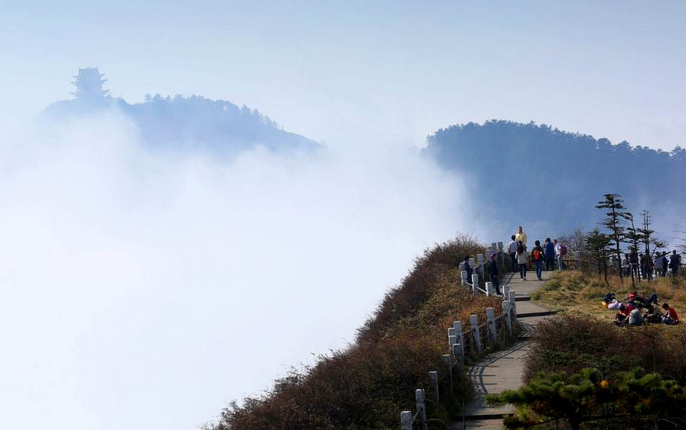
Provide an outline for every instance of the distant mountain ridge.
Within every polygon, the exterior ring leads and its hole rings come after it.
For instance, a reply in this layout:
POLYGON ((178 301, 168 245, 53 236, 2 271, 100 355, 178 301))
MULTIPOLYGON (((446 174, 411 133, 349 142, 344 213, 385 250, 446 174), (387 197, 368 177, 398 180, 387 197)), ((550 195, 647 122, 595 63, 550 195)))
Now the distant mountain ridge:
POLYGON ((169 148, 206 150, 223 155, 234 155, 242 151, 261 146, 273 151, 315 150, 323 145, 301 135, 285 131, 275 122, 258 111, 245 106, 240 107, 228 101, 220 100, 212 100, 199 96, 184 97, 179 95, 173 97, 152 96, 148 95, 143 103, 131 104, 120 98, 111 98, 103 88, 105 80, 97 68, 80 69, 75 81, 74 99, 56 102, 46 108, 46 115, 54 119, 60 119, 78 115, 83 116, 115 108, 137 125, 146 144, 153 148, 165 149, 169 148))
POLYGON ((638 146, 633 147, 626 141, 613 145, 608 139, 561 131, 546 125, 526 124, 493 119, 482 124, 471 123, 455 125, 439 130, 428 138, 424 154, 433 158, 444 168, 465 174, 480 207, 487 207, 493 219, 507 222, 511 225, 541 223, 541 232, 564 233, 577 227, 594 228, 601 213, 593 206, 608 192, 621 194, 632 211, 637 214, 643 209, 649 209, 659 224, 661 213, 686 213, 686 199, 677 196, 686 181, 686 151, 680 146, 669 152, 638 146))

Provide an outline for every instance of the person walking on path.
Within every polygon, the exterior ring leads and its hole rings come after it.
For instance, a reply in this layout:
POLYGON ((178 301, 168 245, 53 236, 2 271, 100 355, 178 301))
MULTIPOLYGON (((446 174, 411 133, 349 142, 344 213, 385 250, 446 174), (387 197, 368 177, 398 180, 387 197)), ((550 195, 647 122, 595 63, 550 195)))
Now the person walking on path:
POLYGON ((490 259, 489 268, 489 272, 490 280, 492 283, 494 288, 497 295, 501 295, 500 289, 499 278, 499 271, 497 259, 497 253, 492 253, 490 259))
POLYGON ((539 281, 542 280, 542 268, 544 256, 544 251, 541 245, 539 240, 535 240, 535 246, 532 251, 531 256, 532 254, 532 260, 535 265, 536 271, 536 275, 539 281))
POLYGON ((527 247, 527 237, 526 233, 523 232, 523 229, 520 225, 518 228, 518 232, 515 236, 515 239, 517 243, 521 243, 524 247, 525 251, 527 247))
POLYGON ((545 263, 546 267, 545 268, 546 271, 550 271, 554 270, 555 256, 555 247, 550 238, 546 238, 544 245, 544 249, 545 263))
POLYGON ((558 270, 561 270, 560 271, 564 270, 564 257, 566 254, 567 250, 566 246, 563 245, 556 240, 558 239, 554 239, 553 242, 556 258, 557 256, 558 270))
POLYGON ((511 240, 508 245, 508 252, 510 256, 511 260, 512 268, 512 272, 515 273, 518 271, 517 261, 516 259, 517 245, 516 236, 512 234, 511 239, 511 240))
POLYGON ((520 240, 518 243, 516 256, 520 274, 521 280, 525 281, 527 272, 527 264, 528 260, 526 250, 522 242, 520 240))
POLYGON ((676 277, 678 274, 679 268, 681 264, 681 256, 676 252, 678 251, 674 250, 670 258, 669 266, 672 270, 672 275, 676 277))

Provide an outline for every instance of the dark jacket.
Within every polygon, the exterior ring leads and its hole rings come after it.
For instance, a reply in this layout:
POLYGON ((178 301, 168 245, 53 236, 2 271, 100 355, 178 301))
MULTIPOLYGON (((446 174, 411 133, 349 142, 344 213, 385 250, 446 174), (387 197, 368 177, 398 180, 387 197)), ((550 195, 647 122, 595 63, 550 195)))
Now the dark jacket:
POLYGON ((491 278, 496 277, 498 276, 499 272, 498 264, 497 261, 491 260, 489 264, 489 276, 490 274, 491 278))
POLYGON ((548 259, 554 259, 555 257, 555 247, 553 243, 549 242, 544 246, 544 250, 545 256, 548 259))

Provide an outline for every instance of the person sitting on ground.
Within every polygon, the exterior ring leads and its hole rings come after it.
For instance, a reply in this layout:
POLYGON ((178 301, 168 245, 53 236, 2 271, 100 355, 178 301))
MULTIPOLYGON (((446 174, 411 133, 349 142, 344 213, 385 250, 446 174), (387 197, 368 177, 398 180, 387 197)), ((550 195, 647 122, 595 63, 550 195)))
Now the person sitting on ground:
POLYGON ((519 269, 521 281, 526 281, 527 268, 527 264, 528 260, 525 245, 519 240, 517 250, 517 261, 519 269))
POLYGON ((679 317, 676 311, 673 307, 670 307, 668 303, 663 303, 662 308, 666 311, 662 318, 662 323, 669 325, 679 324, 679 317))
POLYGON ((659 307, 655 304, 650 303, 648 306, 644 314, 644 318, 646 322, 655 323, 660 323, 662 320, 662 314, 659 307))
POLYGON ((621 304, 619 308, 619 312, 615 316, 614 322, 618 325, 622 325, 628 323, 628 317, 635 307, 630 304, 621 304))
POLYGON ((472 278, 473 270, 470 265, 470 256, 466 255, 464 258, 463 262, 463 266, 462 270, 466 271, 467 273, 467 278, 468 282, 472 282, 472 278))
POLYGON ((616 297, 614 293, 610 292, 605 295, 603 299, 602 306, 610 310, 618 310, 620 307, 622 303, 618 301, 617 301, 616 297))
POLYGON ((647 299, 641 295, 636 292, 638 291, 633 291, 628 294, 627 298, 627 302, 637 307, 648 307, 646 306, 651 303, 658 304, 658 298, 657 293, 652 293, 647 299))
POLYGON ((544 256, 544 251, 541 245, 539 240, 535 240, 535 246, 532 251, 531 256, 532 254, 532 260, 535 265, 537 278, 540 282, 542 279, 542 268, 544 256))
POLYGON ((630 313, 628 318, 630 327, 631 326, 638 326, 643 325, 643 317, 641 312, 639 308, 634 308, 630 313))
POLYGON ((497 253, 492 253, 490 258, 489 269, 490 280, 492 283, 494 288, 497 295, 501 295, 500 289, 499 278, 499 271, 497 259, 497 253))

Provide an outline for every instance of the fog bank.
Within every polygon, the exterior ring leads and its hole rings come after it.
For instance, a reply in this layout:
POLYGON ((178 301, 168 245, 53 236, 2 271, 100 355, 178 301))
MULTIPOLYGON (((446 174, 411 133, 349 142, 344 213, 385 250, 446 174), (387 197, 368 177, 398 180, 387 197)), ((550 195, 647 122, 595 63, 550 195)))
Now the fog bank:
POLYGON ((0 132, 0 239, 0 334, 5 346, 0 362, 0 403, 8 406, 0 416, 0 428, 25 429, 51 428, 76 430, 193 429, 216 416, 227 402, 266 389, 274 378, 285 374, 290 366, 312 361, 314 355, 345 346, 388 288, 399 282, 421 250, 462 230, 479 234, 468 220, 466 190, 460 188, 460 178, 446 174, 414 151, 395 148, 374 149, 373 143, 330 148, 319 153, 282 157, 258 148, 230 161, 219 161, 203 153, 173 152, 157 153, 141 148, 137 129, 120 116, 112 115, 59 125, 43 124, 29 132, 0 132))

